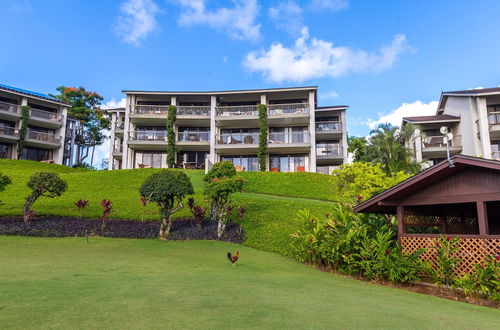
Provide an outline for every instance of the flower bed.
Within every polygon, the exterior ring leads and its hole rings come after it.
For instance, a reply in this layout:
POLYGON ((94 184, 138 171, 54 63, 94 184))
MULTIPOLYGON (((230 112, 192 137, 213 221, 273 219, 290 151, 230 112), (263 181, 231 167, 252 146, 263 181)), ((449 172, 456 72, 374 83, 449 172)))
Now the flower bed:
MULTIPOLYGON (((38 236, 41 237, 74 237, 97 236, 120 238, 147 238, 154 239, 158 237, 160 225, 159 221, 146 221, 142 222, 134 220, 107 220, 104 225, 102 220, 84 219, 78 218, 46 216, 36 218, 29 224, 24 223, 22 217, 6 217, 0 218, 0 235, 38 236)), ((191 239, 208 240, 213 240, 217 239, 217 223, 210 221, 203 221, 200 227, 196 226, 191 219, 179 219, 173 222, 169 240, 187 240, 191 239)), ((230 223, 227 227, 225 234, 221 240, 239 243, 243 241, 243 236, 238 225, 230 223)))

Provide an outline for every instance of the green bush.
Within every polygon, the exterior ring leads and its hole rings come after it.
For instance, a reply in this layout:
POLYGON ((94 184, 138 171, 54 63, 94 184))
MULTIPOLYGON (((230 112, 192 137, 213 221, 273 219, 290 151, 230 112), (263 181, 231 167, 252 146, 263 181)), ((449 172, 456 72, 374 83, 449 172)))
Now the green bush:
POLYGON ((176 152, 175 141, 175 133, 174 128, 176 120, 177 112, 177 108, 173 105, 168 106, 167 123, 166 129, 167 131, 167 164, 169 168, 173 168, 175 163, 175 156, 176 152))
POLYGON ((39 172, 32 175, 27 184, 27 185, 32 191, 30 195, 26 198, 26 202, 23 207, 24 221, 29 222, 33 216, 34 212, 32 209, 32 206, 36 201, 39 197, 43 196, 53 198, 57 196, 61 196, 67 189, 67 185, 65 181, 61 179, 57 173, 49 172, 39 172))
POLYGON ((30 110, 29 106, 26 106, 26 105, 21 107, 22 119, 21 126, 19 130, 19 140, 17 144, 17 157, 18 159, 22 159, 23 152, 25 147, 25 141, 27 132, 27 128, 30 115, 30 110))
POLYGON ((203 180, 205 183, 209 183, 211 181, 216 178, 233 177, 237 174, 236 170, 233 164, 229 161, 221 161, 223 162, 218 162, 214 164, 204 177, 203 180))
POLYGON ((379 164, 375 164, 367 162, 354 162, 356 163, 343 165, 333 171, 331 181, 339 197, 346 201, 351 202, 357 200, 366 200, 379 193, 391 187, 408 178, 410 176, 402 171, 387 175, 379 164))
POLYGON ((268 131, 267 112, 267 108, 265 104, 258 104, 259 124, 259 146, 258 151, 259 171, 266 171, 266 160, 268 137, 268 131))
MULTIPOLYGON (((7 185, 11 184, 12 182, 11 180, 8 176, 4 175, 0 172, 0 192, 4 191, 7 185)), ((1 200, 0 203, 1 205, 1 200)))
POLYGON ((455 280, 455 286, 463 288, 467 297, 476 297, 481 295, 486 296, 490 295, 495 300, 500 301, 500 256, 487 256, 482 264, 476 264, 472 270, 473 271, 468 272, 463 276, 455 280))
POLYGON ((459 243, 460 239, 456 236, 454 237, 442 235, 436 243, 435 249, 437 253, 437 258, 431 270, 434 281, 438 284, 442 284, 450 286, 454 284, 457 277, 456 270, 457 265, 461 260, 457 256, 457 252, 460 248, 459 243))
POLYGON ((140 188, 140 194, 145 200, 153 202, 159 206, 161 219, 161 223, 159 236, 162 240, 168 238, 172 222, 172 215, 183 207, 182 201, 186 195, 189 195, 194 193, 193 187, 189 178, 185 173, 179 170, 171 169, 165 169, 148 177, 144 182, 140 188))

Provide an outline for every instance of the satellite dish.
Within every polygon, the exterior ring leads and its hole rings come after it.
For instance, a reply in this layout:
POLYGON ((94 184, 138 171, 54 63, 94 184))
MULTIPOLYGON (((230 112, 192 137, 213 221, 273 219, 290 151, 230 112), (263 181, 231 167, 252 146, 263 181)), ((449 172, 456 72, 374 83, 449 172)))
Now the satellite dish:
POLYGON ((451 141, 453 138, 453 134, 452 133, 448 133, 447 135, 447 139, 451 141))
POLYGON ((444 135, 448 133, 448 128, 446 126, 442 126, 440 129, 440 133, 444 135))

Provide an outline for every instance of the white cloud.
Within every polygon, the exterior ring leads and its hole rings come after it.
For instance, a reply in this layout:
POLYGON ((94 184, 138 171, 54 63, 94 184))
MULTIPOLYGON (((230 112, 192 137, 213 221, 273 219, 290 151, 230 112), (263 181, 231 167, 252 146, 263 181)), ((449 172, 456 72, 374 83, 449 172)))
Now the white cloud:
POLYGON ((103 105, 102 106, 103 109, 122 108, 124 108, 126 105, 126 98, 123 98, 117 101, 115 98, 112 98, 111 100, 107 102, 103 105))
POLYGON ((327 77, 336 78, 353 73, 377 73, 389 69, 400 55, 410 50, 406 43, 406 37, 402 34, 396 35, 391 44, 381 47, 378 52, 369 52, 341 46, 335 48, 333 43, 315 38, 310 40, 307 27, 303 27, 301 35, 290 48, 277 42, 270 46, 269 50, 253 51, 247 54, 243 64, 246 69, 251 72, 260 72, 266 80, 280 83, 285 81, 302 82, 306 80, 327 77))
POLYGON ((259 13, 259 7, 256 0, 232 0, 234 6, 230 8, 224 7, 209 11, 206 7, 207 0, 178 0, 179 4, 183 7, 178 23, 184 26, 201 25, 205 25, 228 34, 235 39, 250 40, 256 40, 260 38, 260 24, 256 24, 256 18, 259 13))
POLYGON ((116 22, 114 28, 117 35, 125 42, 136 46, 140 45, 142 40, 146 38, 149 34, 158 29, 158 23, 155 16, 159 13, 159 9, 153 0, 128 0, 122 4, 120 8, 121 13, 116 22))
POLYGON ((327 10, 332 11, 339 11, 345 9, 349 7, 349 1, 347 0, 311 0, 308 7, 313 10, 316 11, 323 11, 327 10))
POLYGON ((438 101, 433 101, 426 103, 418 100, 412 103, 403 103, 401 106, 387 114, 379 114, 379 118, 375 120, 369 119, 366 125, 371 129, 375 129, 379 124, 388 123, 394 125, 401 126, 402 120, 403 117, 422 116, 434 115, 436 112, 438 104, 438 101))
POLYGON ((302 28, 304 27, 302 19, 302 8, 293 1, 282 1, 277 6, 269 8, 268 13, 269 16, 274 23, 276 28, 284 30, 295 36, 300 34, 302 28))
POLYGON ((331 99, 338 98, 340 96, 337 91, 333 90, 330 90, 330 91, 322 93, 319 96, 322 98, 327 99, 331 99))

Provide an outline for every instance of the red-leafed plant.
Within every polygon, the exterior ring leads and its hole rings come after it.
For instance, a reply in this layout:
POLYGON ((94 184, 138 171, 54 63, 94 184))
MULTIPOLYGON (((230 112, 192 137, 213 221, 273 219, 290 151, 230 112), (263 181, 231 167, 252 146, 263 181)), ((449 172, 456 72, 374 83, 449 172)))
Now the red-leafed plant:
POLYGON ((32 209, 31 209, 27 211, 25 217, 25 222, 29 224, 34 218, 36 214, 36 212, 32 209))
POLYGON ((193 198, 189 198, 187 203, 188 207, 194 218, 195 222, 198 227, 201 227, 202 222, 205 218, 207 209, 195 204, 195 199, 193 198))
POLYGON ((112 202, 110 200, 104 199, 102 200, 101 200, 100 204, 102 207, 102 212, 103 228, 105 225, 106 221, 109 217, 109 216, 112 211, 112 205, 111 207, 112 202))
POLYGON ((74 203, 77 208, 79 215, 80 219, 82 217, 82 213, 87 206, 88 206, 89 202, 88 200, 80 199, 78 201, 74 203))

